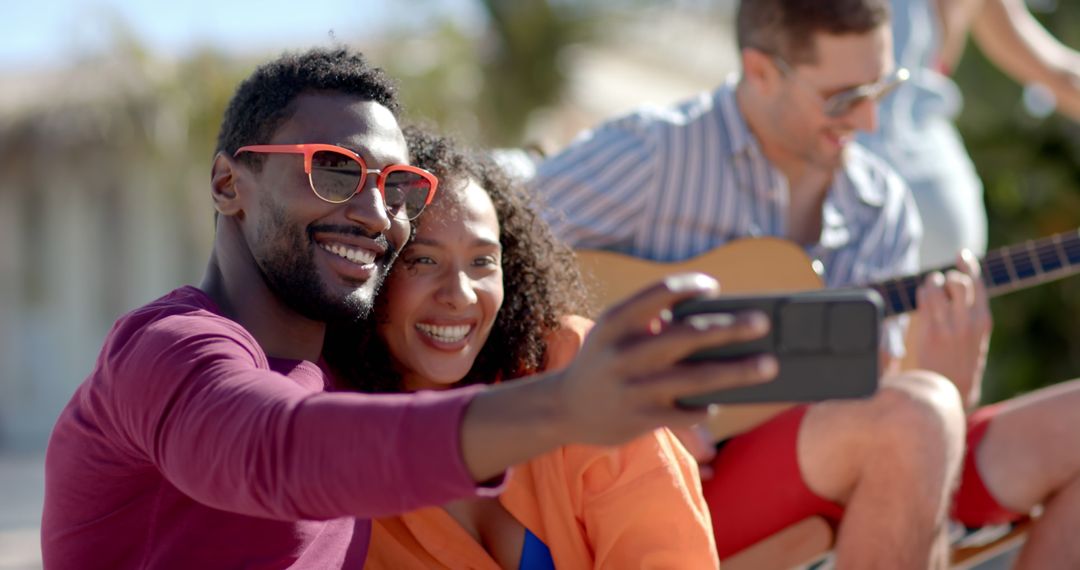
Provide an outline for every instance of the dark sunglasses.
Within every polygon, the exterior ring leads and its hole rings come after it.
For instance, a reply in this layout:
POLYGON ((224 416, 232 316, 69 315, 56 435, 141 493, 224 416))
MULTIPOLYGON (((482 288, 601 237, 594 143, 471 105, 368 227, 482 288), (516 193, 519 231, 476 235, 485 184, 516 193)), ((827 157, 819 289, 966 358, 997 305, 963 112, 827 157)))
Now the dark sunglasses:
POLYGON ((361 156, 349 149, 330 144, 286 144, 282 145, 250 145, 239 148, 233 156, 246 152, 276 154, 304 154, 304 170, 308 176, 311 189, 317 197, 327 202, 338 204, 346 202, 362 190, 368 174, 377 174, 376 185, 382 196, 387 215, 404 220, 412 220, 419 216, 434 197, 438 182, 434 175, 420 168, 404 165, 391 165, 381 169, 369 169, 361 156))

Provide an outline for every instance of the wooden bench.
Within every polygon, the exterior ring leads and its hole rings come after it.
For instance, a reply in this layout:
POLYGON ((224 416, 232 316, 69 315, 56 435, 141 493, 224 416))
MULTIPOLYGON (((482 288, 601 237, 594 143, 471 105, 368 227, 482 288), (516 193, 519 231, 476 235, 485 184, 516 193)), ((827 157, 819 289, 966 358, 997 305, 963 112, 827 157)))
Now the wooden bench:
POLYGON ((821 517, 811 517, 799 522, 734 555, 723 560, 721 564, 723 570, 786 570, 803 567, 824 557, 832 547, 834 537, 830 525, 821 517))
MULTIPOLYGON (((832 547, 834 536, 831 526, 821 517, 809 517, 722 561, 722 570, 787 570, 804 567, 824 558, 832 547)), ((999 555, 1021 546, 1032 523, 1029 518, 1015 524, 1003 535, 982 545, 966 547, 955 547, 951 554, 951 567, 955 570, 968 570, 999 555)))

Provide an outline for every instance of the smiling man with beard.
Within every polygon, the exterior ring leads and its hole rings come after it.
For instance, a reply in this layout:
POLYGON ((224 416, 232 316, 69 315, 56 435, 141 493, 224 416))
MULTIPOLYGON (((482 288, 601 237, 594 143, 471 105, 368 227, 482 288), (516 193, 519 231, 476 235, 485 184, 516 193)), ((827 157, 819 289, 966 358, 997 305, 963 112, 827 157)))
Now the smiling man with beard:
POLYGON ((48 448, 42 535, 43 559, 48 568, 356 568, 364 564, 371 518, 498 492, 506 468, 569 443, 616 444, 663 425, 687 425, 704 419, 704 412, 676 409, 676 397, 765 380, 775 372, 775 362, 766 358, 731 364, 677 365, 682 358, 699 348, 760 336, 768 328, 762 315, 673 325, 657 320, 675 301, 716 291, 716 283, 702 275, 685 274, 656 285, 602 317, 576 359, 563 371, 499 387, 474 387, 434 394, 379 396, 343 392, 319 365, 327 321, 365 319, 392 261, 410 234, 411 224, 438 190, 435 176, 407 165, 408 153, 397 119, 398 106, 393 86, 382 73, 348 50, 316 50, 282 57, 258 68, 238 89, 226 111, 211 174, 211 194, 216 212, 216 235, 206 274, 199 287, 184 286, 120 318, 109 334, 95 367, 58 419, 48 448))

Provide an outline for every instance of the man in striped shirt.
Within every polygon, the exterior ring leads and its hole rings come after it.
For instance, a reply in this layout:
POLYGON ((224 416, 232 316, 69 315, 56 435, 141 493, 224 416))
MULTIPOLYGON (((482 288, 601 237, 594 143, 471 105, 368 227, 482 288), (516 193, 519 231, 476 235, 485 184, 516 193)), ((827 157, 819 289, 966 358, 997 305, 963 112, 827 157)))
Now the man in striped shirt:
MULTIPOLYGON (((540 167, 533 187, 549 207, 548 218, 557 233, 577 247, 612 250, 657 261, 681 261, 742 237, 778 236, 795 241, 823 265, 826 285, 833 287, 871 282, 916 271, 921 225, 911 197, 901 179, 880 160, 851 142, 857 130, 872 131, 876 125, 875 101, 905 77, 893 65, 887 0, 837 0, 829 2, 754 0, 740 3, 738 25, 743 72, 717 89, 670 108, 648 108, 597 127, 540 167)), ((984 291, 974 283, 975 264, 964 261, 965 271, 934 276, 921 291, 922 311, 958 315, 953 336, 931 329, 936 345, 918 353, 926 371, 899 372, 893 364, 903 352, 903 330, 894 322, 886 336, 891 363, 878 395, 872 400, 800 406, 724 444, 713 463, 714 478, 706 483, 720 554, 724 558, 812 514, 824 515, 839 524, 836 553, 844 567, 924 568, 942 559, 933 555, 962 459, 965 411, 951 379, 968 388, 981 374, 990 326, 984 291)))
MULTIPOLYGON (((579 138, 568 149, 541 165, 533 187, 551 207, 547 217, 557 232, 577 247, 607 249, 658 261, 684 260, 740 237, 775 236, 791 239, 822 264, 827 287, 864 284, 917 269, 921 224, 906 186, 883 162, 851 142, 855 131, 873 131, 877 125, 876 101, 904 77, 893 65, 888 0, 742 0, 736 21, 743 73, 715 90, 669 109, 646 109, 603 125, 579 138)), ((967 253, 959 259, 960 270, 930 275, 918 292, 917 330, 912 330, 919 371, 898 372, 904 334, 895 322, 887 335, 887 369, 879 396, 864 402, 832 402, 796 408, 724 444, 711 465, 716 476, 705 483, 722 559, 809 515, 824 515, 838 524, 837 558, 848 567, 926 567, 950 497, 950 484, 959 471, 960 487, 951 501, 951 518, 970 527, 1016 521, 1041 504, 1043 511, 1017 561, 1021 568, 1080 567, 1080 543, 1071 538, 1080 519, 1080 385, 1075 381, 977 410, 991 324, 977 261, 967 253), (962 447, 966 412, 966 452, 962 447)))

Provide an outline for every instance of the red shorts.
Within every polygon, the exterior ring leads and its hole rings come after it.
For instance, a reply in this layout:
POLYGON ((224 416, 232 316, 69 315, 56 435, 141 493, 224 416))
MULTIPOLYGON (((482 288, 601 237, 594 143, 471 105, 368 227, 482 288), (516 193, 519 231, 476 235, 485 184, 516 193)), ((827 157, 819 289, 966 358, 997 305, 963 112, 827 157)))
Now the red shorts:
POLYGON ((975 458, 977 450, 991 422, 1000 409, 1000 403, 980 408, 969 416, 967 422, 967 435, 963 468, 959 487, 953 499, 951 518, 971 528, 1013 522, 1027 515, 1014 512, 999 504, 986 487, 979 473, 975 458))
MULTIPOLYGON (((843 516, 843 506, 815 495, 801 478, 796 449, 798 433, 808 406, 798 406, 780 414, 756 429, 728 440, 721 448, 713 463, 714 478, 703 482, 704 496, 709 506, 719 554, 722 560, 808 517, 821 516, 835 526, 843 516)), ((969 417, 967 441, 961 484, 954 499, 952 518, 966 525, 974 527, 1013 521, 1023 517, 1001 506, 987 491, 977 471, 974 453, 996 411, 996 406, 988 406, 977 411, 969 417)))

